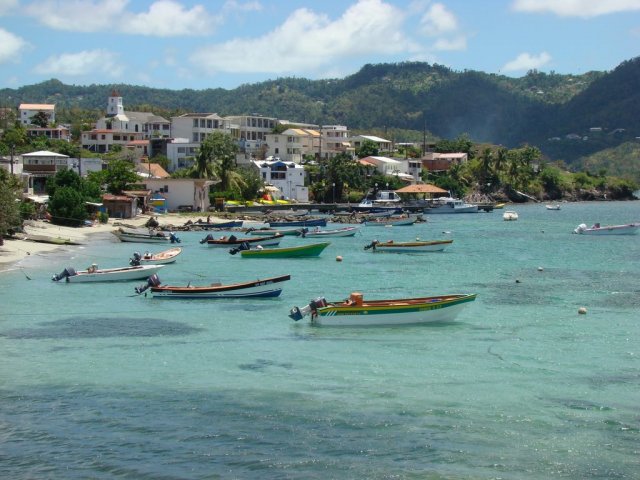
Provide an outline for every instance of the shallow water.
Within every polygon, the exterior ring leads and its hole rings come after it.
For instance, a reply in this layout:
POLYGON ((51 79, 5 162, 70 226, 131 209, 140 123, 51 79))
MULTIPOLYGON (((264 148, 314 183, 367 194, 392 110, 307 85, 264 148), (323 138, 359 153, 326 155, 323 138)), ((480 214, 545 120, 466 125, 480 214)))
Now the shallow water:
MULTIPOLYGON (((135 250, 160 247, 115 242, 110 234, 98 236, 96 244, 51 255, 31 255, 11 271, 0 273, 0 477, 5 478, 420 478, 443 479, 638 478, 640 467, 640 373, 639 350, 640 236, 590 237, 570 233, 579 223, 617 224, 640 220, 640 202, 563 204, 561 211, 547 211, 543 205, 516 206, 518 222, 503 222, 501 212, 432 216, 428 223, 405 227, 365 227, 353 238, 336 238, 318 259, 245 259, 197 243, 206 233, 182 233, 183 257, 158 273, 164 283, 179 284, 241 281, 288 273, 293 275, 279 298, 256 300, 162 300, 133 294, 140 281, 108 284, 58 284, 49 279, 68 265, 83 268, 93 262, 105 267, 124 265, 135 250), (321 328, 287 318, 288 309, 320 295, 340 300, 356 289, 372 299, 471 292, 478 294, 453 324, 388 328, 321 328), (374 239, 419 239, 453 238, 454 244, 444 252, 416 254, 373 253, 362 249, 374 239), (576 313, 584 305, 587 315, 576 313)), ((282 246, 314 241, 285 236, 282 246)))

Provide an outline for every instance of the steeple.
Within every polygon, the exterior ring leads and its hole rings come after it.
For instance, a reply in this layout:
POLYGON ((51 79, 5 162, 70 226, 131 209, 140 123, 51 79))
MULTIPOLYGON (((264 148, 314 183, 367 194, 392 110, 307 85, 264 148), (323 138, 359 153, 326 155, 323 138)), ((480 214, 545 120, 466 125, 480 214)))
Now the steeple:
POLYGON ((110 97, 109 97, 107 109, 107 116, 112 116, 123 115, 124 113, 123 100, 119 93, 115 90, 113 90, 110 97))

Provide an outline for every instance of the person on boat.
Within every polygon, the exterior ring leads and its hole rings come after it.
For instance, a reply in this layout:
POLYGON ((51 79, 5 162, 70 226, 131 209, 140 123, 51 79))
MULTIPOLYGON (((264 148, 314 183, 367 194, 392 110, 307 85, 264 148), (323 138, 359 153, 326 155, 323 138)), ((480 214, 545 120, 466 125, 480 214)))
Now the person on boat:
POLYGON ((98 268, 97 264, 93 263, 94 264, 90 264, 92 265, 88 267, 87 272, 90 273, 94 273, 96 272, 98 268))

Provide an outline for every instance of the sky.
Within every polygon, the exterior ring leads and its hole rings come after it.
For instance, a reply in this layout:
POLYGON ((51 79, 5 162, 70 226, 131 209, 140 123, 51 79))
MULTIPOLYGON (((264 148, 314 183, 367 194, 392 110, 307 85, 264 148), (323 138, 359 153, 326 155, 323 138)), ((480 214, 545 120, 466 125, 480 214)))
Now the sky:
POLYGON ((233 89, 241 85, 287 77, 313 79, 343 78, 370 64, 418 61, 447 66, 455 71, 474 70, 520 78, 530 70, 578 75, 590 71, 610 71, 624 61, 640 55, 640 0, 301 0, 0 0, 0 88, 15 88, 55 78, 67 84, 80 85, 121 83, 177 90, 216 88, 233 89))

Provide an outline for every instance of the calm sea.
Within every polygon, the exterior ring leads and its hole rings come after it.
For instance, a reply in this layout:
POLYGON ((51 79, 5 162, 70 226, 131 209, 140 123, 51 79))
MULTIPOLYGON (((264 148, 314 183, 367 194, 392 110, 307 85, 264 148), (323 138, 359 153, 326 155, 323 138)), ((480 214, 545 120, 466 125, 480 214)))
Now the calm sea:
MULTIPOLYGON (((336 238, 319 258, 287 260, 246 259, 198 244, 204 233, 182 233, 183 258, 159 272, 163 283, 201 285, 216 281, 233 282, 291 273, 280 298, 260 300, 178 301, 135 296, 134 289, 141 281, 107 284, 54 284, 50 276, 68 266, 83 268, 95 261, 102 267, 125 265, 134 251, 160 247, 116 242, 112 234, 97 235, 91 245, 47 255, 31 255, 12 270, 0 272, 0 477, 10 479, 200 479, 205 478, 314 479, 341 478, 478 479, 640 479, 640 236, 590 237, 571 233, 579 223, 617 224, 640 220, 640 202, 563 204, 561 211, 547 211, 542 204, 517 206, 518 222, 504 222, 501 209, 490 213, 428 216, 428 222, 408 227, 363 227, 354 238, 336 238), (306 319, 296 324, 286 316, 290 308, 321 295, 331 299, 346 298, 354 290, 372 299, 472 292, 479 294, 453 324, 387 328, 312 328, 306 319), (453 245, 445 252, 414 255, 370 252, 362 249, 375 238, 400 240, 453 238, 453 245)), ((314 241, 286 236, 281 246, 314 241)))

